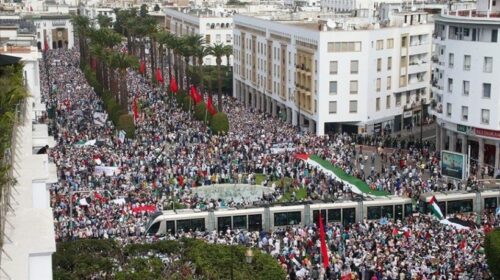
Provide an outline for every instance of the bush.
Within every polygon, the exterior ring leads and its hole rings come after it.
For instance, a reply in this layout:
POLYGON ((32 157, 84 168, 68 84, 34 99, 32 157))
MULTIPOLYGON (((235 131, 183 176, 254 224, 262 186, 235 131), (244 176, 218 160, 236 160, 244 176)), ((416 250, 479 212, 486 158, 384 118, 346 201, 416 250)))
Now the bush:
POLYGON ((191 107, 193 104, 192 98, 190 96, 186 95, 183 99, 182 101, 182 105, 181 105, 183 109, 183 110, 187 112, 191 110, 191 107))
POLYGON ((135 135, 135 125, 134 123, 133 116, 128 114, 122 114, 119 118, 117 126, 118 131, 119 130, 124 130, 126 133, 126 137, 129 138, 133 138, 135 135))
POLYGON ((494 279, 500 279, 500 265, 499 267, 500 261, 500 229, 495 229, 497 230, 493 231, 486 235, 485 242, 485 250, 488 266, 490 271, 493 275, 494 279))
POLYGON ((222 112, 219 112, 213 116, 211 122, 211 128, 213 132, 217 134, 222 133, 227 133, 229 130, 229 123, 228 118, 226 114, 222 112))
POLYGON ((176 98, 177 104, 178 106, 182 106, 184 98, 185 98, 186 94, 184 92, 180 91, 178 91, 178 93, 173 96, 176 98))
POLYGON ((197 120, 204 121, 206 117, 207 121, 212 116, 207 112, 205 103, 203 102, 199 102, 195 107, 195 117, 197 120))

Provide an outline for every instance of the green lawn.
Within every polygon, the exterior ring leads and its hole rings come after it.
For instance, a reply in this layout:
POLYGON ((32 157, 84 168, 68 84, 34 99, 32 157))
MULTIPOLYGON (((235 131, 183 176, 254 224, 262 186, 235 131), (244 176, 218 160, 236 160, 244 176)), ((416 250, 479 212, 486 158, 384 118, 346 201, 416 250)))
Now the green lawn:
POLYGON ((341 179, 354 185, 364 193, 371 195, 378 196, 386 196, 390 194, 385 191, 371 190, 367 183, 353 176, 349 175, 339 168, 334 166, 329 162, 323 159, 316 155, 310 155, 310 159, 315 161, 319 163, 322 167, 327 169, 333 172, 341 179))
MULTIPOLYGON (((302 187, 297 190, 295 190, 296 194, 296 200, 302 200, 306 198, 307 196, 307 192, 305 187, 302 187)), ((279 201, 280 202, 287 202, 291 201, 292 197, 293 190, 290 188, 291 189, 286 192, 285 192, 283 196, 279 201)))

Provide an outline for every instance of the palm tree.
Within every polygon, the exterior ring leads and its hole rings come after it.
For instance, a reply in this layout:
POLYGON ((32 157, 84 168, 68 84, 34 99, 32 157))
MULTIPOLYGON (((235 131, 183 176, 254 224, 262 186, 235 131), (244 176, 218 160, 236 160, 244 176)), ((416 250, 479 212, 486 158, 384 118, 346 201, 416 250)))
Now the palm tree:
POLYGON ((87 44, 86 37, 89 33, 90 29, 90 22, 88 18, 84 16, 76 15, 78 16, 73 16, 71 20, 74 27, 79 37, 80 59, 80 66, 82 67, 87 58, 87 53, 86 49, 87 44))
POLYGON ((180 87, 182 88, 183 86, 181 74, 181 70, 180 63, 183 45, 184 44, 183 39, 182 41, 180 37, 172 37, 170 43, 170 45, 174 55, 174 67, 175 77, 178 85, 182 86, 180 87))
POLYGON ((189 88, 189 85, 190 81, 188 77, 189 63, 191 56, 193 56, 194 52, 192 47, 187 40, 185 36, 180 38, 181 44, 179 49, 180 51, 180 55, 183 57, 184 61, 184 66, 183 64, 184 70, 184 77, 186 77, 186 84, 189 88))
POLYGON ((225 56, 228 51, 226 47, 221 43, 214 43, 210 48, 210 53, 214 56, 216 57, 216 62, 217 66, 216 68, 217 72, 218 92, 218 110, 222 112, 222 86, 221 73, 221 69, 222 57, 225 56))
POLYGON ((203 69, 203 61, 204 57, 210 54, 210 50, 209 48, 204 46, 205 45, 199 45, 199 46, 195 48, 195 54, 197 58, 198 62, 199 85, 200 91, 203 96, 204 93, 204 88, 203 69))
POLYGON ((113 20, 109 17, 105 15, 101 14, 100 13, 97 17, 97 21, 99 26, 99 28, 107 28, 111 27, 112 21, 113 20))
POLYGON ((122 109, 127 110, 128 108, 128 93, 126 72, 127 68, 132 67, 138 67, 138 62, 137 57, 129 55, 125 53, 115 52, 112 56, 113 66, 119 70, 120 78, 120 84, 118 85, 118 89, 120 102, 122 109))

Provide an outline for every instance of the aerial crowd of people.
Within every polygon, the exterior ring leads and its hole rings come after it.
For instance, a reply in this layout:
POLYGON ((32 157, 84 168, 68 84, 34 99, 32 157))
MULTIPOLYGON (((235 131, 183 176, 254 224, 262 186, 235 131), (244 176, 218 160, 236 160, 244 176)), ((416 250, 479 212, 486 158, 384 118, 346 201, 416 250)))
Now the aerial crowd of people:
MULTIPOLYGON (((87 82, 80 68, 78 50, 49 50, 41 64, 42 93, 48 108, 55 108, 55 117, 49 127, 57 145, 48 149, 49 158, 57 165, 59 182, 51 187, 51 201, 57 240, 115 238, 124 244, 136 242, 150 242, 160 237, 144 237, 149 216, 174 204, 180 207, 203 210, 253 203, 203 199, 192 192, 197 187, 225 183, 240 183, 255 184, 257 175, 264 177, 261 184, 272 188, 272 194, 261 199, 271 203, 282 199, 286 190, 307 189, 307 195, 303 200, 326 199, 352 195, 349 187, 294 157, 295 153, 316 154, 348 173, 363 180, 374 190, 382 190, 395 195, 417 198, 424 192, 454 190, 465 186, 442 183, 438 153, 429 145, 418 146, 393 139, 394 148, 385 148, 374 140, 376 149, 357 144, 359 138, 345 134, 318 136, 304 132, 269 115, 243 106, 239 101, 227 96, 223 98, 223 109, 231 120, 228 134, 213 135, 206 125, 176 106, 161 88, 153 86, 149 80, 131 68, 127 72, 130 108, 136 96, 141 107, 134 138, 124 138, 115 131, 112 121, 99 121, 99 116, 106 115, 103 102, 87 82), (291 183, 286 189, 277 182, 285 178, 291 183), (272 151, 276 144, 295 148, 272 151)), ((325 224, 331 266, 327 269, 319 265, 318 227, 314 224, 303 227, 290 227, 267 233, 237 231, 217 232, 182 232, 160 238, 178 238, 184 236, 203 239, 214 243, 245 244, 260 248, 275 256, 287 271, 290 279, 336 279, 349 275, 356 279, 482 279, 488 276, 481 245, 484 234, 483 229, 460 231, 438 223, 424 215, 382 225, 376 222, 357 223, 349 226, 325 224)), ((481 220, 489 226, 499 222, 487 215, 481 220)))

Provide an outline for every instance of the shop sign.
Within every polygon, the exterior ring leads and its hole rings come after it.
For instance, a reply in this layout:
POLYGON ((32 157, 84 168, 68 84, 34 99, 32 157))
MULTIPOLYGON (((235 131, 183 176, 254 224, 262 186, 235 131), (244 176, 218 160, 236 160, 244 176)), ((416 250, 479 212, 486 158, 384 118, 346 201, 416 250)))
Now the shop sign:
POLYGON ((403 113, 403 117, 406 118, 408 118, 412 116, 413 112, 411 111, 407 111, 403 113))
POLYGON ((484 136, 487 137, 496 138, 500 139, 500 131, 491 130, 476 128, 475 127, 474 131, 476 135, 484 136))
POLYGON ((465 133, 467 132, 467 126, 462 125, 458 124, 457 125, 457 131, 465 133))

